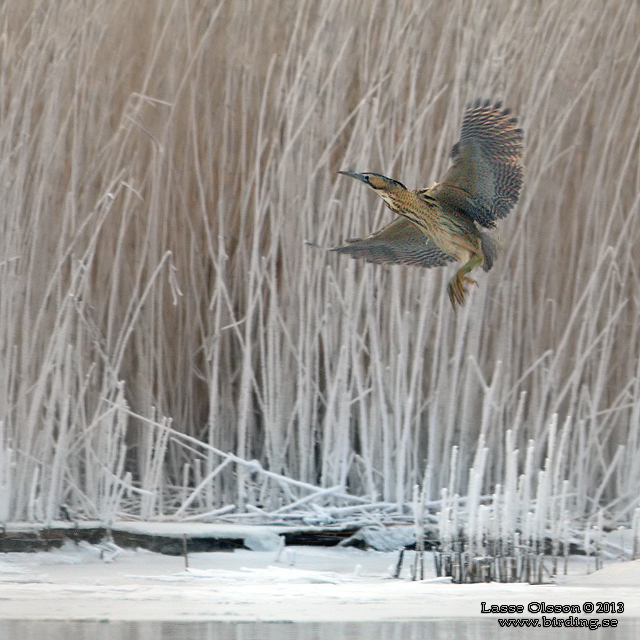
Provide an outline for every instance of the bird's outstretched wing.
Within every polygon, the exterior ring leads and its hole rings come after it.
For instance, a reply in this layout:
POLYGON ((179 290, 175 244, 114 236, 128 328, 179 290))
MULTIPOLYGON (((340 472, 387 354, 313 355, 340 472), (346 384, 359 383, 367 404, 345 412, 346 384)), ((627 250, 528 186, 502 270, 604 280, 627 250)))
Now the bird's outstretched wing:
POLYGON ((441 250, 430 240, 411 222, 403 217, 399 217, 382 229, 362 239, 348 240, 346 244, 330 249, 334 251, 350 254, 353 258, 363 258, 370 262, 377 263, 411 265, 425 267, 443 266, 455 259, 441 250))
POLYGON ((518 200, 524 172, 521 164, 523 131, 516 127, 516 119, 511 117, 509 110, 500 108, 502 104, 476 101, 466 112, 463 119, 460 139, 452 149, 453 165, 438 184, 433 187, 432 194, 444 208, 452 207, 463 212, 482 226, 490 228, 495 226, 495 220, 505 217, 518 200))

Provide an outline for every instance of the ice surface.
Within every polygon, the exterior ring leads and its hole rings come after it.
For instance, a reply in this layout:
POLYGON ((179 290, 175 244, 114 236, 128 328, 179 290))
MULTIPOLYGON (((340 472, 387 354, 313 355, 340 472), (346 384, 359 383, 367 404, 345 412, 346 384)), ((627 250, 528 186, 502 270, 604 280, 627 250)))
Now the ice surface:
POLYGON ((143 550, 124 550, 108 543, 97 545, 67 543, 59 550, 37 553, 4 553, 0 558, 0 619, 148 620, 383 621, 483 617, 480 602, 527 605, 531 600, 551 604, 579 604, 604 600, 624 603, 624 613, 617 618, 640 617, 640 561, 613 563, 587 576, 585 558, 572 558, 569 575, 547 585, 495 584, 456 585, 435 577, 431 555, 426 553, 426 581, 410 581, 408 569, 415 552, 406 552, 403 572, 399 580, 389 578, 399 555, 395 552, 365 551, 354 548, 332 547, 280 547, 276 550, 190 553, 188 570, 183 557, 162 555, 143 550))

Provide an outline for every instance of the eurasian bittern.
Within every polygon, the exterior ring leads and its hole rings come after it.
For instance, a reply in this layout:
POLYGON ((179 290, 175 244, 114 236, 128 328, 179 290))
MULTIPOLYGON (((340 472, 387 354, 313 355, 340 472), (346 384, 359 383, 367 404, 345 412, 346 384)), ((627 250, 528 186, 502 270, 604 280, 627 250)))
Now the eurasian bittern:
POLYGON ((448 292, 453 307, 464 302, 465 283, 476 283, 467 274, 480 265, 486 272, 492 267, 497 251, 496 244, 489 234, 478 229, 476 223, 486 228, 494 228, 496 219, 505 217, 518 200, 523 174, 521 162, 523 132, 516 127, 516 118, 512 118, 508 109, 501 110, 501 103, 476 102, 467 109, 463 119, 460 139, 452 149, 453 164, 441 181, 428 188, 410 191, 400 182, 376 173, 356 173, 344 170, 340 173, 364 182, 378 194, 392 211, 400 216, 382 229, 362 239, 348 240, 346 244, 331 249, 376 263, 415 265, 425 267, 443 266, 454 260, 464 262, 448 285, 448 292))

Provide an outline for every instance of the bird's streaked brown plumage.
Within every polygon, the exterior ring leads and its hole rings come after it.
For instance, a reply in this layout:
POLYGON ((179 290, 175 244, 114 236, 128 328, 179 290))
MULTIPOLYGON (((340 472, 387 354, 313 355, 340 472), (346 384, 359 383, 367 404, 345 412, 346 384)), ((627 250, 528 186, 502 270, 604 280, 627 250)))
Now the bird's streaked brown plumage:
POLYGON ((523 174, 521 162, 523 132, 516 127, 516 119, 498 103, 477 102, 468 108, 463 119, 460 139, 454 146, 452 152, 453 164, 442 179, 430 188, 411 191, 400 182, 375 173, 338 172, 364 182, 378 194, 392 211, 400 216, 384 228, 362 239, 350 240, 343 245, 331 249, 376 263, 412 265, 426 267, 443 266, 452 261, 460 261, 464 263, 449 283, 448 292, 453 306, 464 303, 465 283, 475 282, 466 275, 476 267, 491 268, 496 254, 496 246, 491 236, 476 227, 494 228, 496 220, 505 217, 518 200, 523 174))

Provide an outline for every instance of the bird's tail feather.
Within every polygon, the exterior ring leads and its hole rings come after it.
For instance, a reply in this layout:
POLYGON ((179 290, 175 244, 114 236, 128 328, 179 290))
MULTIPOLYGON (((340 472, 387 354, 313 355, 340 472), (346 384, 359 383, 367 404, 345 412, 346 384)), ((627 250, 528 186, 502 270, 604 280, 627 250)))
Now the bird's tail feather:
POLYGON ((480 231, 481 248, 485 258, 483 269, 488 272, 492 267, 495 259, 497 255, 499 246, 497 240, 489 233, 480 231))

